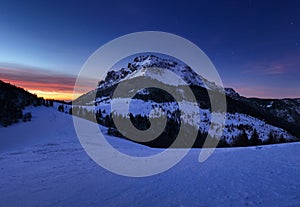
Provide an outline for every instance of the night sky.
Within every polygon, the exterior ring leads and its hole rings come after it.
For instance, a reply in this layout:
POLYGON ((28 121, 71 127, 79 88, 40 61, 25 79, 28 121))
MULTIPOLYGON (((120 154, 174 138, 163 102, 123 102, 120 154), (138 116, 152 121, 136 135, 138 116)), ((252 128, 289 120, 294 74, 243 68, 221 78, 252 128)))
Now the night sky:
POLYGON ((279 98, 288 97, 300 97, 300 1, 186 1, 122 1, 15 1, 0 1, 0 79, 16 84, 42 96, 64 99, 70 99, 75 79, 85 61, 95 50, 110 40, 129 33, 143 31, 161 31, 173 33, 192 41, 206 53, 215 65, 226 87, 233 87, 242 95, 249 97, 279 98))

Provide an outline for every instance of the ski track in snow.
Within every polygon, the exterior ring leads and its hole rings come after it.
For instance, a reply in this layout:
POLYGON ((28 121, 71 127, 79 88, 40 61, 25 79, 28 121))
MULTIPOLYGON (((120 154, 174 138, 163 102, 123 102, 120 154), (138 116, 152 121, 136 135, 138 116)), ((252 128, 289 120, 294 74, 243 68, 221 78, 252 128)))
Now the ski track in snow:
MULTIPOLYGON (((57 109, 43 107, 35 108, 30 106, 27 110, 32 112, 33 117, 31 122, 15 124, 6 128, 0 127, 1 140, 0 157, 0 206, 7 206, 135 206, 300 206, 300 159, 298 155, 300 151, 300 143, 294 143, 257 147, 216 149, 215 153, 204 163, 198 163, 199 149, 192 149, 184 159, 174 167, 163 173, 154 176, 142 178, 132 178, 116 175, 102 168, 92 161, 81 147, 75 133, 71 116, 57 111, 57 109)), ((106 137, 118 150, 138 155, 142 155, 150 151, 155 152, 159 150, 136 144, 119 138, 106 137)))

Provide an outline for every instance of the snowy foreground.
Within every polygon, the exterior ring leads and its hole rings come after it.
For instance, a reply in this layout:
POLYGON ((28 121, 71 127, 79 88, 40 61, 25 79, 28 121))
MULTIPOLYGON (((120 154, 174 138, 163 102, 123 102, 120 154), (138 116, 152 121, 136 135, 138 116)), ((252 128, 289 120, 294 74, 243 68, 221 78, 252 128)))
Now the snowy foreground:
MULTIPOLYGON (((186 157, 178 164, 166 172, 154 176, 142 178, 132 178, 116 175, 104 169, 91 160, 80 145, 75 133, 71 116, 57 111, 56 109, 42 107, 38 108, 28 108, 32 113, 33 117, 31 122, 15 124, 6 128, 0 127, 0 206, 15 206, 300 206, 300 143, 295 143, 258 147, 217 149, 214 153, 205 163, 198 163, 199 149, 192 149, 186 157)), ((135 144, 119 138, 108 137, 109 141, 120 151, 139 155, 154 153, 158 150, 135 144)))

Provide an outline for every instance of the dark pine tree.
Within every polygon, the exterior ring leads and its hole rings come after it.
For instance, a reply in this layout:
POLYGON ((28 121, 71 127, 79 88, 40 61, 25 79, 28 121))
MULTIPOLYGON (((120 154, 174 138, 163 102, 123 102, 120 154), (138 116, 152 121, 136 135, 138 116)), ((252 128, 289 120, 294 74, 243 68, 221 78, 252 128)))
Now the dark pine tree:
POLYGON ((284 138, 283 134, 281 134, 279 139, 279 143, 286 143, 288 141, 284 138))
POLYGON ((248 135, 247 135, 245 130, 243 129, 242 128, 242 133, 237 136, 233 144, 233 145, 238 147, 249 146, 249 142, 248 135))
POLYGON ((273 132, 271 130, 268 136, 268 139, 266 143, 269 144, 275 144, 276 142, 276 138, 273 132))
POLYGON ((251 136, 250 141, 250 145, 255 146, 262 144, 261 143, 261 139, 260 141, 259 136, 256 130, 255 128, 251 136))

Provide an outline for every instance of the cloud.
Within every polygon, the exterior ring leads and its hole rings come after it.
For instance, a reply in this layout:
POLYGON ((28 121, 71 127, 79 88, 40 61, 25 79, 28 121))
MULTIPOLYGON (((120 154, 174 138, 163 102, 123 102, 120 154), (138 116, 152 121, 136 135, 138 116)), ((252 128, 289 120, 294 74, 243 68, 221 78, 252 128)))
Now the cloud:
POLYGON ((243 83, 234 83, 236 84, 232 84, 233 88, 241 95, 247 97, 269 98, 280 98, 278 99, 285 98, 300 98, 300 92, 298 87, 281 87, 261 85, 257 84, 255 85, 251 85, 243 83))
POLYGON ((269 60, 263 59, 265 60, 254 61, 247 64, 243 67, 245 73, 253 73, 261 75, 279 75, 291 73, 295 73, 299 72, 300 66, 300 64, 299 57, 291 56, 287 56, 276 60, 269 60))
MULTIPOLYGON (((73 90, 75 82, 77 77, 73 75, 60 73, 56 73, 53 71, 43 69, 34 67, 20 65, 14 64, 1 64, 0 69, 0 79, 2 80, 26 89, 30 91, 38 91, 50 94, 63 94, 69 97, 73 94, 73 90)), ((76 91, 80 93, 85 93, 95 88, 96 86, 97 80, 95 79, 86 78, 83 85, 79 86, 79 90, 76 91)))

